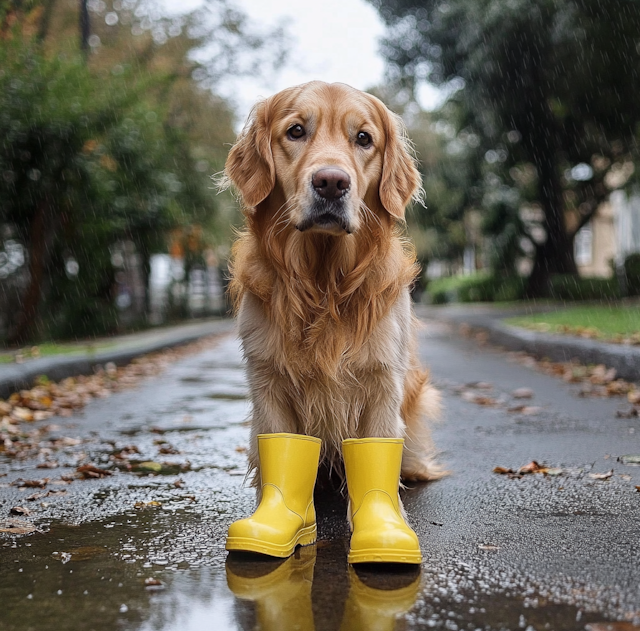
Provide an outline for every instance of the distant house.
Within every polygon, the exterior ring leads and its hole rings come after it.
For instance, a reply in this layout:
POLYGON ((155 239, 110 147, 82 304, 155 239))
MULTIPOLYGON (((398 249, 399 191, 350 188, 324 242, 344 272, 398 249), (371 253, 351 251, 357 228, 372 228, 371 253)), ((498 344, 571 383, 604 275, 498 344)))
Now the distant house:
POLYGON ((610 195, 609 200, 600 206, 591 221, 576 234, 574 244, 576 261, 581 277, 611 277, 614 273, 614 269, 622 264, 628 255, 640 251, 640 191, 636 191, 629 195, 620 189, 610 195))

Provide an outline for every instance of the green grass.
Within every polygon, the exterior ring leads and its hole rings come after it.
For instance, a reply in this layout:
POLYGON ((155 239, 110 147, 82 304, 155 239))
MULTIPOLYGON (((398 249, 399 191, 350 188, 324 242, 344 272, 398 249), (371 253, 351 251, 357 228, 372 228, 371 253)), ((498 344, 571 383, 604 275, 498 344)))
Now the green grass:
POLYGON ((640 304, 633 305, 599 305, 572 307, 551 313, 543 313, 507 319, 505 323, 530 329, 555 333, 567 334, 619 342, 629 339, 640 344, 640 304))
POLYGON ((40 357, 60 355, 91 355, 115 346, 115 343, 103 342, 93 344, 85 342, 63 344, 53 343, 45 343, 35 346, 27 347, 11 351, 4 351, 0 352, 0 364, 3 364, 15 362, 17 355, 21 357, 23 362, 40 357))

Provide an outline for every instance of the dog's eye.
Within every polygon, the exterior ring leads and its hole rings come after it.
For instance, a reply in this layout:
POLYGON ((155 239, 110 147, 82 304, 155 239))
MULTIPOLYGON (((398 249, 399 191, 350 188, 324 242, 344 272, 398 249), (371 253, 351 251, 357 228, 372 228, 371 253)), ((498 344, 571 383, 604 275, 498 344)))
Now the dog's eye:
POLYGON ((358 145, 365 147, 371 145, 372 141, 371 136, 367 132, 361 131, 357 134, 357 138, 356 140, 358 145))
POLYGON ((287 135, 290 139, 295 140, 299 139, 306 135, 306 131, 302 125, 296 124, 287 130, 287 135))

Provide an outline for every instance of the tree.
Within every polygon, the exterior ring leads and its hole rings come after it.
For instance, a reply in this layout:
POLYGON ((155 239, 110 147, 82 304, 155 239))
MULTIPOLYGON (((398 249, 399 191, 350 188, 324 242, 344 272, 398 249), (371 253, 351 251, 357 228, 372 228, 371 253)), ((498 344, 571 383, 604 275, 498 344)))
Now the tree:
POLYGON ((456 98, 463 103, 469 117, 469 129, 482 138, 487 150, 504 155, 504 167, 531 164, 535 170, 536 197, 544 213, 544 238, 534 242, 535 256, 527 290, 531 296, 546 293, 551 273, 577 274, 573 253, 573 239, 578 229, 587 223, 609 190, 606 184, 608 171, 637 154, 634 132, 640 113, 634 102, 640 87, 640 4, 631 0, 446 0, 371 0, 390 27, 385 49, 396 79, 413 86, 425 78, 439 85, 459 88, 456 98))
POLYGON ((179 226, 204 225, 203 243, 224 242, 232 232, 229 219, 231 204, 213 194, 210 175, 223 167, 227 144, 234 140, 232 107, 210 90, 222 76, 266 67, 283 53, 275 32, 275 45, 263 50, 268 38, 257 35, 243 16, 222 0, 211 3, 201 10, 170 20, 154 12, 153 3, 132 0, 67 4, 50 0, 10 0, 0 8, 0 228, 10 225, 27 251, 28 272, 19 308, 4 314, 12 344, 37 339, 44 325, 57 336, 84 336, 112 332, 117 321, 112 292, 115 278, 109 250, 118 239, 133 242, 142 260, 142 272, 148 278, 151 254, 166 251, 169 232, 179 226), (92 30, 82 38, 91 47, 86 56, 78 55, 78 19, 83 5, 92 13, 92 30))

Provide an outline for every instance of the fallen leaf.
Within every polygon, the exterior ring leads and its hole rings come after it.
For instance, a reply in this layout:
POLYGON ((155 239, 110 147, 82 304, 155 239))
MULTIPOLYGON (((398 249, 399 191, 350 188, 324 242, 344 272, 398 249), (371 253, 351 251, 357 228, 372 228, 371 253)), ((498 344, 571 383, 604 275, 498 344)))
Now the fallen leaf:
POLYGON ((613 476, 613 469, 612 469, 607 472, 603 473, 592 473, 588 474, 588 477, 598 480, 607 480, 613 476))
POLYGON ((85 464, 77 467, 76 472, 81 474, 84 479, 101 478, 112 475, 112 472, 104 469, 99 468, 94 465, 90 464, 85 464))
POLYGON ((28 480, 19 479, 14 481, 11 485, 29 488, 44 488, 47 484, 49 482, 49 478, 28 480))
POLYGON ((60 466, 58 462, 54 461, 46 461, 38 464, 36 468, 41 469, 50 469, 57 468, 60 466))
POLYGON ((461 398, 466 401, 474 403, 478 405, 487 406, 494 406, 497 404, 497 400, 491 397, 473 392, 469 391, 462 392, 461 398))
POLYGON ((531 462, 518 469, 517 473, 521 474, 540 473, 548 473, 548 468, 540 465, 537 461, 531 461, 531 462))
POLYGON ((487 382, 478 381, 476 382, 470 382, 466 384, 465 385, 466 388, 471 388, 485 390, 489 390, 493 389, 493 385, 492 384, 487 382))
POLYGON ((518 413, 526 415, 535 415, 539 414, 543 409, 537 406, 517 405, 519 406, 514 406, 507 409, 508 412, 514 413, 518 413))
POLYGON ((29 534, 37 530, 36 526, 32 523, 23 519, 9 518, 11 519, 0 520, 0 532, 12 534, 29 534))
POLYGON ((159 580, 155 578, 149 577, 144 580, 145 588, 150 591, 155 590, 159 590, 164 589, 164 584, 159 580))
POLYGON ((145 502, 139 501, 134 504, 134 508, 139 509, 141 509, 147 507, 158 507, 162 505, 162 503, 158 501, 153 501, 145 502))
POLYGON ((25 498, 27 502, 28 501, 35 501, 42 498, 47 497, 48 494, 45 492, 41 492, 39 493, 35 493, 25 498))
POLYGON ((31 512, 27 509, 23 507, 19 506, 15 506, 10 509, 10 514, 18 516, 29 516, 31 512))
POLYGON ((634 390, 629 392, 628 391, 627 398, 630 404, 640 404, 640 390, 634 390))
POLYGON ((161 463, 152 461, 146 461, 136 464, 134 468, 139 470, 159 473, 163 467, 161 463))
POLYGON ((555 477, 561 475, 564 471, 560 468, 549 468, 546 473, 549 476, 555 477))
POLYGON ((533 397, 534 393, 532 389, 524 387, 516 389, 512 392, 512 396, 516 399, 529 399, 533 397))
POLYGON ((504 474, 515 473, 512 469, 499 466, 496 466, 493 470, 494 473, 500 474, 504 474))
POLYGON ((618 458, 618 459, 622 464, 640 466, 640 455, 632 454, 630 455, 624 455, 618 458))
POLYGON ((181 453, 181 452, 171 445, 166 444, 162 446, 158 450, 160 454, 177 454, 181 453))

